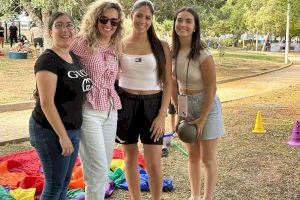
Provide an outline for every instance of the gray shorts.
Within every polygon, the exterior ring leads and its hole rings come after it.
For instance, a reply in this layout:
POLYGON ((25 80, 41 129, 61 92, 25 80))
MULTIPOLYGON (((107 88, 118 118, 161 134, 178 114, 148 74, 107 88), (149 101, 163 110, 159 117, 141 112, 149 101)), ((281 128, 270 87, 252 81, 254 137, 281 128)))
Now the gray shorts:
MULTIPOLYGON (((208 140, 215 139, 225 134, 224 124, 223 120, 222 113, 221 103, 218 96, 216 95, 213 102, 211 110, 207 117, 206 123, 204 127, 202 136, 199 138, 202 140, 208 140)), ((188 101, 188 117, 190 120, 193 119, 197 119, 199 116, 201 112, 203 104, 204 99, 204 95, 202 92, 201 94, 191 95, 189 95, 188 101)))

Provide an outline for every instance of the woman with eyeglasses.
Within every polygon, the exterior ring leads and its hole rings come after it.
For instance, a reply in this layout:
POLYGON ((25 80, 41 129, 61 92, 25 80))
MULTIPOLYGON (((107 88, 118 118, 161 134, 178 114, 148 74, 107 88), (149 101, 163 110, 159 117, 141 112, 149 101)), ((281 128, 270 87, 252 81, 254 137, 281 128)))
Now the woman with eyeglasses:
POLYGON ((137 143, 139 137, 143 144, 146 169, 149 175, 149 184, 152 200, 157 200, 161 199, 162 191, 162 176, 161 157, 164 129, 164 124, 167 111, 171 96, 171 57, 168 44, 157 37, 153 25, 154 6, 150 0, 139 0, 134 3, 131 14, 132 26, 132 33, 122 41, 122 53, 120 58, 119 93, 122 103, 123 108, 119 111, 119 115, 117 131, 117 142, 122 144, 125 158, 125 173, 128 184, 131 200, 138 200, 141 198, 138 168, 138 154, 139 152, 137 143))
POLYGON ((36 100, 36 104, 29 121, 30 143, 36 150, 41 162, 45 179, 44 187, 41 196, 41 200, 57 200, 66 199, 68 185, 71 178, 73 168, 78 154, 79 142, 79 134, 82 121, 82 106, 86 92, 90 90, 92 82, 85 71, 79 63, 76 56, 69 50, 75 36, 74 20, 68 14, 61 12, 56 12, 50 16, 48 27, 49 34, 52 39, 52 44, 51 48, 45 50, 37 60, 34 67, 37 87, 34 94, 36 100))
POLYGON ((197 128, 197 139, 195 142, 186 144, 188 155, 188 168, 191 191, 191 196, 188 200, 200 200, 200 181, 202 176, 200 167, 203 165, 204 171, 204 194, 201 200, 212 200, 217 180, 217 160, 216 155, 218 138, 224 135, 224 129, 221 105, 220 101, 216 94, 216 78, 215 65, 211 54, 206 47, 200 40, 200 24, 197 12, 191 8, 182 8, 176 12, 173 22, 172 43, 172 56, 174 60, 173 76, 177 84, 177 88, 173 90, 173 101, 180 117, 182 117, 197 128), (177 105, 185 105, 181 102, 187 102, 187 107, 181 106, 182 110, 188 110, 187 115, 181 116, 181 112, 177 105), (178 97, 178 92, 180 96, 178 97))
POLYGON ((77 37, 72 46, 72 50, 79 58, 80 62, 91 78, 93 82, 93 87, 87 95, 87 99, 83 106, 83 124, 81 128, 79 152, 83 167, 84 179, 86 186, 86 200, 97 200, 104 199, 107 176, 112 158, 115 141, 117 121, 117 112, 121 107, 121 103, 118 95, 115 90, 114 85, 118 71, 118 60, 119 46, 123 30, 122 25, 123 14, 120 4, 114 0, 103 0, 101 1, 96 1, 90 5, 82 21, 78 39, 77 37))

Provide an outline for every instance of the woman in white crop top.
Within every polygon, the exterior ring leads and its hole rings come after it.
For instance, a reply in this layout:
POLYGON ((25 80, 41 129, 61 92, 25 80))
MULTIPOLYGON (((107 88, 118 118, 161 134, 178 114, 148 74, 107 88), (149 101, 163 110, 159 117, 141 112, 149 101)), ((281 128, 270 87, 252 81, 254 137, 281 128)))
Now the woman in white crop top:
POLYGON ((214 62, 210 53, 200 41, 200 27, 199 18, 196 12, 190 8, 181 8, 175 15, 173 25, 173 33, 172 54, 174 60, 173 77, 178 88, 173 92, 172 97, 176 107, 178 110, 178 101, 185 98, 177 98, 178 93, 182 95, 188 95, 187 99, 195 99, 191 103, 187 104, 187 115, 182 117, 190 123, 195 125, 197 129, 198 138, 196 142, 186 144, 189 156, 188 167, 191 191, 191 196, 188 200, 200 200, 200 163, 203 163, 205 171, 205 183, 203 200, 211 200, 215 189, 217 178, 217 171, 216 150, 218 137, 224 134, 224 130, 221 107, 220 101, 216 95, 216 75, 214 62))
POLYGON ((122 53, 120 58, 119 91, 122 107, 119 111, 117 133, 117 138, 116 142, 122 144, 125 158, 125 173, 130 195, 130 199, 135 200, 141 199, 140 188, 140 183, 138 171, 138 155, 139 151, 137 143, 139 136, 144 148, 144 156, 149 176, 149 183, 151 195, 151 199, 156 200, 161 199, 162 187, 161 151, 162 147, 164 130, 164 123, 168 106, 171 98, 171 87, 172 83, 171 70, 171 56, 168 44, 166 42, 160 41, 156 35, 152 22, 154 10, 152 2, 148 0, 139 0, 134 3, 131 14, 132 24, 132 33, 122 41, 122 53))

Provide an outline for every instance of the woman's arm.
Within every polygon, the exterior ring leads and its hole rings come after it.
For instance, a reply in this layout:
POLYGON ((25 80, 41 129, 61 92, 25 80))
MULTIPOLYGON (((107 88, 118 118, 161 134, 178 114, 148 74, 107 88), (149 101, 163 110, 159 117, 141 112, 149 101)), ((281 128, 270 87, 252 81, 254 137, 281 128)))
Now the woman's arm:
POLYGON ((167 110, 171 99, 172 91, 172 81, 171 68, 172 70, 171 56, 169 46, 166 42, 163 42, 164 51, 166 59, 165 74, 165 76, 163 80, 163 93, 161 106, 160 111, 160 115, 166 116, 167 110))
POLYGON ((73 146, 69 138, 55 105, 54 98, 56 90, 57 82, 57 75, 51 72, 43 70, 44 71, 38 71, 36 74, 36 78, 37 86, 39 93, 41 107, 48 121, 58 136, 62 149, 62 155, 67 156, 71 154, 74 151, 73 146))
POLYGON ((216 76, 215 65, 212 56, 209 56, 201 63, 200 68, 202 75, 205 89, 204 95, 204 99, 202 107, 203 108, 200 114, 199 118, 191 122, 191 123, 196 125, 197 127, 198 136, 202 134, 202 131, 206 122, 207 117, 211 109, 214 99, 216 92, 216 76))
POLYGON ((166 42, 162 42, 162 43, 164 50, 166 61, 165 71, 165 75, 163 79, 163 92, 160 110, 159 114, 153 122, 151 128, 152 133, 151 137, 154 137, 155 140, 157 140, 163 135, 164 131, 164 123, 167 112, 168 107, 171 99, 172 87, 171 67, 171 56, 169 46, 166 42))
POLYGON ((200 118, 206 119, 211 109, 217 89, 216 84, 216 76, 215 65, 212 56, 208 56, 203 62, 200 67, 200 68, 202 75, 205 89, 205 93, 203 105, 203 108, 200 114, 200 118))

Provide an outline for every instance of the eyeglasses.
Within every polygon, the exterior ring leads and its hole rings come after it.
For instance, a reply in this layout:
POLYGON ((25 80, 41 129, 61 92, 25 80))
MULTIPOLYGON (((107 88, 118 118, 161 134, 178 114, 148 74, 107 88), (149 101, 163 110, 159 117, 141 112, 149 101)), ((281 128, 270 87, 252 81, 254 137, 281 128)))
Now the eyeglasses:
POLYGON ((54 24, 54 27, 57 29, 61 30, 65 28, 69 30, 73 30, 75 27, 73 23, 66 23, 66 24, 59 22, 58 22, 54 24))
POLYGON ((120 22, 120 20, 116 18, 108 18, 104 16, 100 16, 98 19, 98 23, 99 22, 102 24, 107 24, 108 22, 109 21, 111 22, 109 23, 113 26, 118 26, 120 22))

